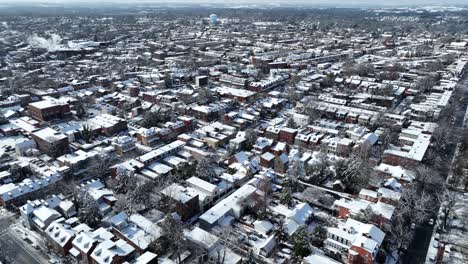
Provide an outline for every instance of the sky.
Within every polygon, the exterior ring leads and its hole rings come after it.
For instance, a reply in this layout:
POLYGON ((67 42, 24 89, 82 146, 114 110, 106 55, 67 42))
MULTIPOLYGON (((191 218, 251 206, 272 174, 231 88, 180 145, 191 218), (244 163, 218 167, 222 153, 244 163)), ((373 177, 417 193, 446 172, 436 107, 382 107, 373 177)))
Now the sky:
POLYGON ((193 4, 201 3, 244 4, 290 4, 327 5, 354 6, 383 5, 383 6, 402 5, 468 5, 468 0, 102 0, 98 1, 92 0, 0 0, 0 3, 40 3, 61 4, 74 3, 72 4, 81 3, 94 3, 98 2, 105 3, 120 3, 131 4, 132 2, 137 3, 195 3, 193 4))

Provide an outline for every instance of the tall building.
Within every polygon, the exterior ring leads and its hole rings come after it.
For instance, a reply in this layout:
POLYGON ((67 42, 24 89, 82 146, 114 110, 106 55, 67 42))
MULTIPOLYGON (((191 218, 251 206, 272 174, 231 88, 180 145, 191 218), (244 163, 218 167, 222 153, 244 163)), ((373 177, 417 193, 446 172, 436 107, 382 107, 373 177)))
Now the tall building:
POLYGON ((212 26, 213 24, 213 26, 217 24, 217 18, 218 18, 216 14, 211 14, 209 18, 210 18, 210 22, 212 26))

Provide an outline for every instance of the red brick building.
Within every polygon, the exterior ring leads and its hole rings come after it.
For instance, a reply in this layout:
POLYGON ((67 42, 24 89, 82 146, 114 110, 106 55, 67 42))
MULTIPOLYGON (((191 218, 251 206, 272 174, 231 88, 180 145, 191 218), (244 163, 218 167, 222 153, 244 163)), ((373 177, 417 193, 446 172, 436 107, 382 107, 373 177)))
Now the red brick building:
POLYGON ((66 153, 68 153, 69 149, 69 144, 68 137, 53 129, 48 127, 37 131, 31 134, 33 139, 37 143, 38 149, 42 151, 48 155, 54 157, 58 157, 66 153))
POLYGON ((295 138, 297 134, 298 133, 296 129, 288 128, 281 128, 279 132, 279 141, 288 143, 289 144, 294 144, 295 138))
POLYGON ((36 102, 28 104, 28 109, 31 116, 35 119, 41 121, 49 121, 57 119, 61 119, 71 115, 69 103, 63 103, 57 100, 45 100, 43 101, 36 102))

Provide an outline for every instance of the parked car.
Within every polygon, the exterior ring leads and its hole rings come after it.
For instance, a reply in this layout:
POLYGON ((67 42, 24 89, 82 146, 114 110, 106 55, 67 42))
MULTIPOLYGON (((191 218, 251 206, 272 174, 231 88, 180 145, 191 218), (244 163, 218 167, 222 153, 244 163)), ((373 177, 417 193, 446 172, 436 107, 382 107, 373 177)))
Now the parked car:
POLYGON ((429 225, 433 226, 434 224, 434 220, 432 217, 428 222, 429 225))

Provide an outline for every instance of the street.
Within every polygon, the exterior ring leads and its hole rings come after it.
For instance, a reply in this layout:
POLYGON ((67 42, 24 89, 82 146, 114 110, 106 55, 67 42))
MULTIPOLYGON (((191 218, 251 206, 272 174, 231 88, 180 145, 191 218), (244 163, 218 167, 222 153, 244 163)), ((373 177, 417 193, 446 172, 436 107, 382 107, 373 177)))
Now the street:
POLYGON ((8 255, 13 259, 13 263, 22 264, 40 264, 47 263, 47 260, 42 257, 41 254, 36 253, 33 249, 28 247, 25 243, 18 238, 17 234, 12 233, 15 231, 8 229, 0 235, 0 246, 8 252, 8 255))
MULTIPOLYGON (((416 228, 414 237, 408 248, 408 249, 402 257, 402 263, 405 264, 424 263, 426 258, 427 253, 430 246, 431 237, 432 235, 434 226, 423 225, 416 228)), ((463 81, 463 101, 460 101, 460 106, 458 110, 454 115, 454 121, 453 126, 459 128, 464 128, 464 119, 466 112, 468 104, 468 80, 463 81)), ((452 148, 450 152, 450 157, 453 157, 456 148, 452 148)), ((447 178, 448 172, 443 174, 444 178, 447 178)))
POLYGON ((10 257, 13 261, 13 263, 22 264, 39 264, 48 263, 47 259, 44 258, 42 254, 34 249, 26 242, 21 239, 17 232, 12 229, 12 225, 14 222, 17 216, 13 214, 3 215, 0 218, 0 253, 10 257))
POLYGON ((431 238, 433 227, 426 225, 418 226, 415 230, 415 235, 413 241, 406 252, 402 257, 402 264, 413 264, 424 263, 431 238))

